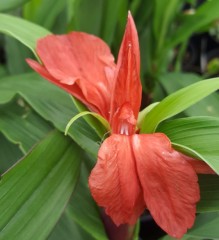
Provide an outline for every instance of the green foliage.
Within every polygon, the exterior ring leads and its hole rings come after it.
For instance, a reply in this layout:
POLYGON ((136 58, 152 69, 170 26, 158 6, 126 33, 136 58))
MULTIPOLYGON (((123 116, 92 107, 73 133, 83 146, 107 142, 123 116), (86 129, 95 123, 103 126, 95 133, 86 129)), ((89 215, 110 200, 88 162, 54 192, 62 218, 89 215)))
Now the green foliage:
POLYGON ((42 27, 34 24, 23 19, 16 17, 4 14, 0 14, 0 32, 11 36, 18 40, 23 44, 28 47, 35 53, 36 41, 40 38, 49 34, 50 32, 42 27))
POLYGON ((177 145, 181 150, 185 149, 184 152, 188 151, 206 162, 219 174, 219 151, 218 147, 219 143, 219 119, 212 117, 191 117, 189 118, 185 118, 173 120, 162 124, 158 127, 157 131, 163 132, 171 139, 172 143, 177 145))
POLYGON ((31 0, 1 0, 0 8, 0 12, 2 11, 6 11, 11 10, 20 6, 21 6, 27 2, 31 0))
MULTIPOLYGON (((55 127, 61 131, 64 132, 66 126, 70 119, 78 112, 72 103, 71 99, 68 94, 51 84, 44 80, 36 74, 30 73, 32 74, 27 74, 14 76, 5 78, 0 80, 0 103, 5 103, 12 99, 16 94, 19 94, 38 114, 48 121, 54 124, 55 127)), ((83 148, 94 155, 96 155, 98 147, 98 141, 100 140, 92 129, 82 121, 76 121, 73 128, 69 131, 69 135, 83 148)))
POLYGON ((142 124, 141 128, 141 132, 146 133, 150 133, 155 131, 157 127, 160 122, 169 118, 181 112, 187 108, 191 106, 197 102, 215 91, 219 89, 219 78, 213 78, 215 79, 206 80, 195 83, 180 90, 174 93, 173 93, 167 97, 158 104, 146 115, 145 119, 142 124))
POLYGON ((0 227, 0 239, 4 240, 9 239, 45 239, 48 235, 58 220, 66 204, 70 197, 79 176, 80 156, 80 150, 78 146, 61 134, 56 131, 47 137, 19 162, 11 169, 3 175, 0 184, 0 208, 1 212, 0 227))

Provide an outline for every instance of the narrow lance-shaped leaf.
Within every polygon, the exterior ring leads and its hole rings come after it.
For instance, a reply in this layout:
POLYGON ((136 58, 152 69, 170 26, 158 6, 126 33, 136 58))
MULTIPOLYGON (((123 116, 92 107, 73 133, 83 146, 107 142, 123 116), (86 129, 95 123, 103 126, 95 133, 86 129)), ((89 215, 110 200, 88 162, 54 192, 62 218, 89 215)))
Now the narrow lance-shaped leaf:
POLYGON ((4 240, 8 239, 25 240, 31 239, 38 240, 45 240, 60 217, 69 199, 76 184, 79 175, 80 159, 80 148, 68 138, 56 131, 51 134, 38 145, 26 156, 11 169, 3 175, 0 184, 0 210, 1 214, 0 223, 0 239, 4 240))
POLYGON ((88 180, 89 172, 85 165, 83 163, 81 170, 79 181, 74 194, 73 195, 69 204, 66 209, 67 214, 68 212, 69 219, 71 219, 74 221, 87 232, 95 239, 102 240, 107 240, 108 238, 105 231, 103 224, 102 220, 101 222, 100 212, 91 195, 87 184, 88 180))
MULTIPOLYGON (((36 74, 30 73, 32 74, 25 74, 8 77, 0 79, 0 103, 4 104, 9 101, 17 94, 23 97, 26 102, 41 116, 45 119, 53 123, 56 128, 64 132, 66 126, 69 121, 72 117, 78 113, 73 104, 68 94, 62 90, 53 85, 46 81, 36 74)), ((72 127, 69 132, 69 134, 83 149, 96 156, 99 146, 98 141, 99 143, 100 139, 95 133, 92 128, 88 126, 85 122, 80 120, 74 123, 74 128, 72 127)))
POLYGON ((26 46, 31 49, 31 50, 36 56, 37 57, 35 50, 36 42, 38 39, 50 34, 50 32, 44 28, 33 23, 27 21, 23 19, 5 14, 0 14, 0 32, 6 34, 7 34, 13 37, 22 43, 26 46))
POLYGON ((219 78, 212 78, 214 79, 204 80, 199 82, 191 85, 180 90, 170 95, 163 100, 152 109, 146 116, 142 123, 141 128, 141 132, 144 133, 148 133, 155 132, 156 129, 159 123, 166 119, 167 119, 181 112, 187 108, 191 106, 202 99, 218 89, 219 89, 219 78))

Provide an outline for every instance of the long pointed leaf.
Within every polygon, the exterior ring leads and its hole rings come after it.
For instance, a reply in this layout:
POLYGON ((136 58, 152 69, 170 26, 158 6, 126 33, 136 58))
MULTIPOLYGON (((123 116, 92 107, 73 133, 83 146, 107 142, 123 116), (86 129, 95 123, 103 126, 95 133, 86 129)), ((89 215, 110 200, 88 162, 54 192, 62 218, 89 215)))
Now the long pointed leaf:
POLYGON ((181 112, 194 104, 218 89, 219 89, 219 78, 214 78, 212 79, 200 81, 196 83, 182 89, 170 95, 163 100, 150 111, 146 116, 142 124, 141 128, 141 132, 146 133, 150 133, 155 131, 159 123, 166 119, 167 119, 181 112))
POLYGON ((32 50, 33 53, 37 56, 35 52, 36 42, 38 39, 50 34, 50 32, 44 28, 35 24, 22 19, 17 17, 12 16, 5 14, 0 14, 0 32, 6 34, 7 34, 13 37, 19 41, 32 50))
MULTIPOLYGON (((66 126, 69 121, 72 117, 78 113, 78 112, 67 93, 50 83, 46 81, 36 74, 30 73, 32 74, 25 74, 8 77, 0 79, 0 103, 5 103, 10 100, 17 94, 23 97, 31 106, 35 111, 45 119, 53 123, 55 127, 64 132, 66 126)), ((91 127, 89 127, 81 118, 79 121, 75 122, 74 127, 70 128, 69 134, 82 148, 96 156, 99 146, 98 142, 101 140, 96 134, 91 127)))
POLYGON ((28 155, 2 176, 0 184, 0 210, 1 214, 0 223, 0 240, 14 239, 19 240, 27 240, 31 239, 38 240, 45 240, 58 220, 65 206, 71 195, 77 181, 79 175, 80 157, 80 150, 78 146, 58 132, 53 132, 37 146, 28 155))

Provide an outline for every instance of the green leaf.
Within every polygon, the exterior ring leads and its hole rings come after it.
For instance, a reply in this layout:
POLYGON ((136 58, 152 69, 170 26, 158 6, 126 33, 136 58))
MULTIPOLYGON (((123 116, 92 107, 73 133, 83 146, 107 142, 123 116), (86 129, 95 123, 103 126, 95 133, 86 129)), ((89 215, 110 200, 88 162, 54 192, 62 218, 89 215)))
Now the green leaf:
POLYGON ((116 28, 119 14, 119 11, 123 4, 123 2, 126 0, 119 0, 121 1, 115 0, 111 0, 109 1, 105 1, 105 5, 104 6, 102 19, 101 34, 101 38, 105 41, 110 45, 112 44, 112 43, 116 28))
MULTIPOLYGON (((166 73, 168 74, 163 74, 159 77, 159 81, 162 86, 162 88, 166 90, 167 95, 168 95, 184 87, 188 86, 197 82, 201 80, 201 77, 197 75, 189 73, 166 73)), ((207 115, 208 116, 219 116, 219 107, 218 109, 219 101, 219 95, 216 93, 212 93, 212 94, 208 96, 199 102, 185 110, 184 113, 189 116, 199 116, 197 115, 203 116, 207 115)))
POLYGON ((139 111, 137 126, 138 124, 139 129, 141 126, 143 121, 146 116, 159 102, 155 102, 149 105, 144 109, 140 112, 139 111))
POLYGON ((1 214, 0 225, 0 239, 5 240, 11 239, 22 240, 27 240, 31 239, 40 240, 45 240, 58 220, 65 206, 71 195, 77 181, 79 175, 80 157, 80 151, 78 146, 58 132, 54 132, 38 145, 26 156, 9 171, 3 175, 0 184, 0 210, 1 214))
POLYGON ((74 31, 81 31, 93 34, 99 36, 100 36, 101 28, 101 23, 103 12, 104 1, 100 0, 92 0, 94 1, 86 0, 78 0, 76 3, 72 4, 73 9, 74 8, 73 12, 74 12, 72 20, 72 24, 71 29, 72 27, 74 31), (93 5, 94 6, 96 7, 94 9, 93 5))
POLYGON ((219 233, 219 227, 218 229, 219 223, 219 212, 214 212, 216 213, 209 213, 199 214, 196 218, 195 224, 191 230, 189 230, 185 237, 194 237, 198 239, 218 239, 219 233))
MULTIPOLYGON (((17 94, 23 97, 34 110, 41 116, 45 119, 53 123, 55 127, 64 132, 66 126, 69 121, 72 117, 78 113, 77 109, 74 106, 71 99, 68 94, 59 88, 50 83, 43 79, 38 75, 34 73, 25 74, 7 77, 0 79, 0 103, 5 103, 17 94)), ((99 148, 99 143, 100 139, 93 130, 92 128, 87 125, 83 119, 78 120, 80 121, 75 122, 74 127, 70 129, 69 134, 83 149, 89 152, 96 157, 97 152, 99 148)))
POLYGON ((219 187, 219 176, 217 175, 199 175, 199 182, 201 197, 199 202, 198 203, 197 208, 197 212, 201 213, 208 212, 214 212, 219 211, 219 190, 218 185, 219 187))
POLYGON ((86 231, 92 236, 96 239, 101 240, 106 240, 108 239, 105 232, 103 224, 100 217, 100 213, 98 208, 90 194, 90 190, 89 192, 87 181, 88 183, 88 177, 89 173, 85 165, 82 165, 81 175, 79 181, 78 185, 72 198, 70 203, 67 207, 67 210, 70 218, 71 218, 77 223, 86 231))
MULTIPOLYGON (((219 227, 218 229, 219 223, 219 213, 217 212, 213 213, 211 213, 199 214, 196 218, 196 220, 194 225, 189 231, 188 229, 188 233, 184 235, 181 239, 182 240, 218 240, 219 232, 219 227)), ((171 237, 167 235, 164 237, 159 239, 162 240, 172 240, 176 239, 171 237)))
MULTIPOLYGON (((85 121, 89 124, 89 126, 93 128, 99 137, 100 135, 101 139, 106 133, 106 128, 107 129, 109 129, 108 124, 105 119, 102 119, 103 121, 107 127, 107 128, 104 127, 100 122, 97 118, 88 115, 86 116, 84 116, 85 121)), ((89 111, 89 109, 81 102, 72 96, 71 97, 75 106, 79 112, 79 113, 89 111)))
POLYGON ((183 149, 183 145, 184 146, 192 150, 199 158, 203 160, 215 170, 219 175, 219 147, 218 149, 219 143, 219 118, 211 117, 192 117, 186 118, 178 119, 162 123, 158 128, 157 131, 165 133, 170 139, 173 144, 179 144, 183 149))
POLYGON ((218 89, 219 89, 219 78, 214 78, 212 79, 200 81, 196 83, 182 89, 168 96, 152 109, 146 116, 143 122, 141 130, 142 133, 150 133, 155 131, 159 123, 183 111, 194 104, 218 89))
POLYGON ((166 0, 158 1, 160 0, 155 0, 154 8, 153 29, 156 41, 157 41, 157 49, 156 49, 158 54, 160 53, 163 47, 168 31, 169 30, 171 26, 170 26, 173 22, 173 20, 176 15, 182 4, 182 1, 176 0, 166 0))
MULTIPOLYGON (((44 138, 47 133, 52 129, 50 125, 34 112, 29 109, 24 103, 23 107, 14 102, 4 105, 0 105, 0 130, 7 138, 7 139, 16 144, 18 144, 23 153, 26 153, 35 143, 44 138)), ((20 101, 22 100, 17 100, 20 101)))
POLYGON ((56 0, 56 2, 54 5, 54 0, 45 0, 47 1, 41 0, 32 0, 24 6, 23 10, 23 14, 24 18, 28 20, 36 23, 39 25, 51 30, 54 25, 56 20, 59 15, 63 10, 66 5, 66 1, 60 0, 56 0))
POLYGON ((24 4, 30 0, 1 0, 0 9, 0 11, 6 11, 11 10, 20 6, 24 4))
POLYGON ((73 240, 96 240, 84 230, 76 223, 73 220, 68 212, 67 208, 64 213, 58 223, 53 230, 50 236, 49 236, 48 240, 68 240, 72 239, 73 240))
POLYGON ((0 144, 1 148, 0 153, 0 174, 4 173, 7 170, 19 159, 23 156, 23 155, 19 148, 15 145, 8 141, 3 134, 0 133, 0 144))
POLYGON ((25 60, 27 58, 33 58, 33 55, 31 51, 22 44, 15 39, 7 36, 5 36, 5 58, 7 59, 6 63, 7 69, 9 74, 13 75, 14 74, 20 74, 25 72, 30 71, 30 69, 25 60))
MULTIPOLYGON (((68 123, 65 129, 65 135, 67 135, 67 134, 69 130, 69 129, 74 122, 81 117, 83 117, 87 115, 90 115, 96 118, 103 127, 104 125, 105 131, 105 132, 110 131, 110 126, 108 122, 107 122, 105 118, 104 118, 100 115, 96 113, 87 111, 84 111, 80 113, 73 117, 68 123)), ((100 135, 98 136, 102 137, 104 133, 100 133, 100 135)))
POLYGON ((36 43, 38 39, 50 34, 50 32, 42 27, 35 24, 27 21, 20 18, 4 14, 0 14, 0 32, 9 35, 13 37, 22 43, 29 48, 30 48, 33 53, 37 56, 35 51, 36 43))
POLYGON ((202 4, 201 5, 193 15, 185 15, 184 20, 179 28, 175 30, 168 43, 167 42, 167 47, 173 47, 189 38, 195 32, 199 31, 202 28, 211 23, 219 18, 219 11, 218 13, 219 5, 219 1, 215 0, 210 0, 212 1, 206 1, 202 4))
POLYGON ((140 225, 140 220, 138 220, 134 228, 133 239, 134 240, 139 240, 140 225))

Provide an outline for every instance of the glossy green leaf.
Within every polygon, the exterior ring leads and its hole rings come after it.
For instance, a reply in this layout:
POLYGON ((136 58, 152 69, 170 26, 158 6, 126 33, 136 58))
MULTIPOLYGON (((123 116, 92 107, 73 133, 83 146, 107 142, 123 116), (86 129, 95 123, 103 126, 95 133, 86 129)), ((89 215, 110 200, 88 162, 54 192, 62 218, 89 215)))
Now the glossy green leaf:
POLYGON ((215 91, 219 88, 219 78, 214 78, 212 79, 200 81, 196 83, 186 87, 168 96, 164 99, 149 112, 146 116, 143 122, 141 130, 142 133, 150 133, 155 131, 160 122, 169 118, 183 111, 194 104, 215 91))
POLYGON ((50 34, 50 32, 42 27, 35 24, 27 21, 23 19, 5 14, 0 14, 0 32, 9 35, 13 37, 22 43, 26 46, 31 49, 32 52, 36 55, 35 51, 36 43, 38 39, 50 34))
POLYGON ((31 0, 1 0, 0 5, 0 11, 6 11, 11 10, 20 6, 21 6, 27 2, 31 0))
MULTIPOLYGON (((184 87, 188 86, 197 82, 201 80, 201 77, 197 75, 189 73, 168 73, 166 74, 161 74, 163 75, 159 77, 159 82, 162 86, 166 93, 168 95, 184 87)), ((219 95, 216 93, 212 93, 212 94, 208 96, 199 102, 185 110, 184 113, 189 116, 199 116, 197 115, 204 116, 219 116, 219 107, 218 109, 219 101, 219 95)))
POLYGON ((137 126, 138 124, 139 129, 141 126, 143 121, 146 116, 159 102, 155 102, 151 104, 144 109, 140 112, 139 111, 137 126))
POLYGON ((219 223, 219 212, 214 212, 216 213, 209 213, 199 214, 196 218, 195 224, 191 230, 189 230, 185 237, 193 237, 199 239, 215 239, 215 240, 219 238, 219 227, 218 229, 219 223))
POLYGON ((88 177, 89 173, 87 169, 83 164, 80 179, 77 187, 69 205, 68 204, 67 210, 70 217, 77 223, 86 231, 96 239, 101 240, 106 240, 108 239, 105 232, 103 224, 100 217, 100 213, 98 208, 90 194, 90 192, 88 188, 88 177))
POLYGON ((35 143, 44 138, 47 133, 51 131, 52 127, 38 115, 25 106, 22 107, 16 103, 12 102, 14 103, 4 104, 6 105, 0 105, 0 130, 12 143, 18 144, 23 153, 26 153, 35 143))
POLYGON ((1 214, 0 223, 0 239, 5 240, 11 239, 22 240, 27 240, 31 239, 40 240, 45 240, 58 220, 68 201, 76 184, 79 175, 80 159, 80 150, 78 146, 58 132, 53 132, 38 145, 24 158, 11 169, 3 175, 0 184, 0 210, 1 214))
POLYGON ((170 139, 173 144, 178 144, 183 147, 184 146, 188 148, 193 150, 196 155, 207 163, 219 174, 219 147, 218 149, 219 143, 219 118, 211 117, 192 117, 186 118, 178 119, 162 123, 158 128, 157 131, 165 133, 170 139))
POLYGON ((4 135, 0 133, 0 144, 1 148, 0 153, 0 174, 2 174, 8 169, 19 159, 23 156, 22 152, 21 151, 18 147, 7 140, 4 135))
MULTIPOLYGON (((68 94, 59 88, 50 83, 43 79, 35 73, 28 74, 24 74, 0 79, 0 103, 5 103, 10 100, 17 94, 23 97, 34 110, 41 116, 48 121, 53 123, 55 127, 64 132, 66 126, 69 121, 72 117, 78 113, 78 112, 68 94)), ((83 149, 87 151, 96 156, 99 147, 99 143, 100 139, 96 134, 91 127, 90 127, 81 119, 74 123, 74 127, 70 128, 69 134, 83 149)))

